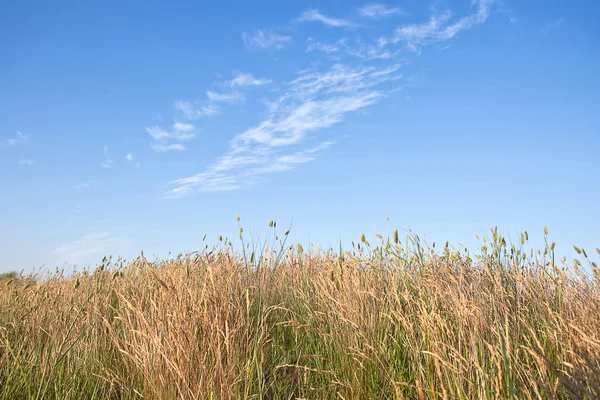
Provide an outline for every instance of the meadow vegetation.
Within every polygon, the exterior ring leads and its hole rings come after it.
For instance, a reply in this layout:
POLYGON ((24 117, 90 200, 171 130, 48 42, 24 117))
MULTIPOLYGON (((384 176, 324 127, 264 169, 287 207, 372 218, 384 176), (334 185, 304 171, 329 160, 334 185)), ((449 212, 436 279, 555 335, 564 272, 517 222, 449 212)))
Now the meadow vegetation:
POLYGON ((512 399, 599 398, 600 392, 600 273, 584 249, 577 248, 583 263, 555 259, 553 242, 538 250, 529 249, 527 233, 523 233, 517 243, 508 243, 494 228, 475 253, 448 245, 426 244, 416 235, 365 238, 364 234, 350 249, 309 250, 287 243, 288 232, 277 236, 277 223, 269 223, 274 236, 266 243, 246 243, 240 231, 244 250, 235 250, 228 239, 220 237, 218 246, 164 260, 149 260, 142 255, 129 263, 105 258, 95 269, 71 274, 56 273, 33 280, 11 276, 0 281, 0 399, 113 399, 297 399, 512 399))

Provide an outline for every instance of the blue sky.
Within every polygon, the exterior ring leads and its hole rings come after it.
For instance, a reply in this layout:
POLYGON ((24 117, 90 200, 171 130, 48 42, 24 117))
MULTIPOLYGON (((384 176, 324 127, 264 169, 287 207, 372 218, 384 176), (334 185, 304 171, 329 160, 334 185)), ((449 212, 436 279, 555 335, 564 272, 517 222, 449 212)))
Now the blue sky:
POLYGON ((23 1, 0 5, 0 272, 70 264, 89 266, 109 254, 133 258, 141 250, 158 256, 200 249, 205 232, 211 242, 220 235, 237 236, 236 213, 250 236, 266 235, 268 221, 276 218, 280 226, 292 224, 293 240, 325 246, 347 245, 361 234, 391 234, 394 228, 426 234, 429 241, 461 243, 471 247, 494 226, 512 238, 527 229, 535 244, 540 242, 546 224, 560 254, 570 254, 573 243, 591 249, 600 245, 599 167, 600 133, 599 27, 596 20, 600 6, 594 1, 520 0, 405 1, 381 3, 356 1, 158 2, 23 1))

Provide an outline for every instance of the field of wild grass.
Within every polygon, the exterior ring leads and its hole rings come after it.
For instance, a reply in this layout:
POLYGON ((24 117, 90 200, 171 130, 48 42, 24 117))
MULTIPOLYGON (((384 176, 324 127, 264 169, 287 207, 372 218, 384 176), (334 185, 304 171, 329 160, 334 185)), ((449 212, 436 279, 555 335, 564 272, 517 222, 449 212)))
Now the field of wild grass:
POLYGON ((475 254, 446 245, 427 245, 416 236, 369 239, 364 237, 349 250, 304 250, 286 243, 287 233, 265 245, 244 245, 244 251, 235 251, 227 239, 220 238, 219 246, 168 260, 148 261, 143 255, 127 265, 106 259, 96 269, 66 276, 59 272, 46 278, 10 277, 0 283, 0 399, 40 398, 47 399, 252 399, 500 399, 598 398, 600 394, 600 278, 598 269, 583 249, 576 248, 585 264, 555 259, 553 242, 538 250, 529 250, 526 232, 517 244, 510 244, 494 230, 475 254))

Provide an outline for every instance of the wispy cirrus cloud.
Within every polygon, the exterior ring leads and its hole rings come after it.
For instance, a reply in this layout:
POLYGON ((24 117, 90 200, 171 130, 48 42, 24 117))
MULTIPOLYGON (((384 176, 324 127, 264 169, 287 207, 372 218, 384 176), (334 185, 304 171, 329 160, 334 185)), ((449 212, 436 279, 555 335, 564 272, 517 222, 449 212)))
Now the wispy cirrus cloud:
POLYGON ((321 52, 327 54, 335 54, 340 52, 348 48, 347 39, 345 38, 340 39, 333 43, 324 43, 313 39, 314 38, 308 38, 307 43, 306 52, 312 52, 316 51, 321 52))
POLYGON ((76 240, 64 244, 54 250, 53 252, 60 260, 60 262, 78 263, 88 261, 90 257, 106 252, 115 245, 117 239, 113 234, 106 232, 91 232, 76 240))
POLYGON ((101 167, 106 169, 110 169, 112 168, 114 163, 109 153, 109 149, 107 145, 104 145, 104 159, 101 165, 101 167))
POLYGON ((292 40, 292 38, 288 36, 277 34, 270 30, 257 30, 251 33, 242 32, 242 39, 247 49, 252 50, 270 50, 268 49, 280 50, 286 47, 292 40))
POLYGON ((209 90, 206 93, 207 97, 210 102, 214 102, 235 103, 243 100, 243 96, 240 92, 224 93, 219 93, 209 90))
POLYGON ((27 166, 31 166, 35 164, 35 161, 30 159, 21 159, 20 161, 19 159, 19 164, 22 165, 27 166))
POLYGON ((347 114, 374 104, 387 94, 377 87, 383 83, 398 79, 399 64, 382 68, 370 67, 355 68, 338 64, 325 71, 304 71, 286 85, 286 91, 274 101, 266 118, 258 125, 236 135, 230 142, 229 151, 218 159, 204 171, 193 176, 181 178, 171 182, 171 188, 164 197, 180 197, 198 192, 235 190, 252 184, 262 176, 266 174, 291 170, 299 165, 313 160, 316 152, 326 149, 333 143, 330 139, 311 145, 317 139, 312 134, 341 122, 347 114))
POLYGON ((383 60, 392 59, 398 53, 396 51, 388 49, 384 46, 377 44, 367 44, 358 39, 353 43, 349 43, 348 38, 343 38, 333 43, 325 43, 309 38, 307 42, 306 52, 320 52, 326 54, 333 60, 338 60, 343 57, 348 56, 365 60, 383 60))
POLYGON ((221 110, 217 103, 226 103, 233 104, 244 100, 244 94, 238 90, 246 87, 259 86, 271 83, 270 79, 262 79, 256 78, 250 73, 237 72, 235 77, 232 80, 218 83, 214 83, 223 89, 229 89, 229 91, 218 92, 214 90, 206 90, 206 100, 205 104, 198 108, 190 102, 180 100, 176 102, 175 108, 182 113, 186 119, 191 120, 201 117, 209 117, 218 113, 221 110))
POLYGON ((307 132, 328 127, 342 120, 344 114, 361 108, 374 103, 384 93, 372 89, 377 85, 395 78, 394 73, 401 67, 398 65, 391 68, 362 67, 354 68, 337 63, 326 72, 304 72, 295 79, 288 83, 288 91, 278 99, 276 107, 269 117, 256 127, 248 130, 235 137, 232 141, 234 148, 240 144, 259 144, 275 147, 292 145, 303 139, 307 132))
POLYGON ((186 142, 192 139, 196 136, 196 129, 194 125, 187 123, 175 122, 170 129, 164 129, 158 126, 147 127, 146 130, 152 139, 151 144, 151 148, 156 152, 181 151, 187 149, 181 142, 186 142))
POLYGON ((358 10, 359 15, 370 18, 375 19, 379 19, 395 15, 399 15, 406 14, 401 8, 397 7, 392 7, 382 4, 376 3, 372 3, 364 6, 358 10))
POLYGON ((25 143, 29 140, 22 132, 18 131, 17 131, 15 136, 9 138, 2 141, 0 141, 0 146, 3 147, 12 147, 16 145, 25 143))
MULTIPOLYGON (((256 124, 235 134, 229 142, 228 150, 196 174, 171 181, 164 198, 177 198, 200 192, 229 191, 251 186, 269 174, 292 170, 301 165, 312 161, 335 142, 327 133, 327 129, 339 124, 351 114, 372 106, 406 86, 394 83, 402 78, 401 67, 405 62, 405 56, 399 59, 398 54, 416 52, 428 45, 451 40, 459 34, 485 22, 489 17, 494 0, 472 0, 472 13, 457 19, 450 10, 434 10, 427 22, 400 25, 387 36, 365 39, 357 35, 350 40, 346 37, 338 38, 329 43, 313 38, 307 39, 306 52, 324 53, 325 58, 311 64, 311 68, 296 73, 295 77, 270 89, 269 93, 279 93, 268 99, 262 99, 266 105, 265 116, 256 124)), ((243 88, 262 86, 271 80, 256 78, 250 74, 238 72, 232 80, 219 83, 219 90, 208 90, 207 104, 239 103, 248 93, 243 88)), ((315 9, 305 11, 296 21, 317 22, 334 27, 360 28, 351 20, 328 17, 315 9)), ((404 13, 400 8, 371 3, 358 10, 361 17, 376 19, 404 13)), ((270 42, 260 30, 255 43, 247 34, 243 34, 247 47, 278 48, 277 41, 270 42)), ((281 42, 291 42, 290 37, 281 42)))
POLYGON ((546 36, 552 32, 558 30, 565 21, 565 17, 562 17, 558 19, 547 23, 540 28, 538 30, 538 34, 541 36, 546 36))
POLYGON ((183 114, 184 117, 189 120, 193 120, 197 119, 201 117, 210 117, 216 115, 220 109, 214 104, 210 104, 197 107, 189 101, 179 100, 175 102, 175 109, 183 114))
POLYGON ((334 144, 334 141, 325 141, 313 147, 283 155, 278 155, 269 162, 264 163, 253 170, 253 175, 258 176, 264 174, 282 172, 292 170, 299 165, 312 161, 316 158, 316 153, 320 151, 328 148, 334 144))
MULTIPOLYGON (((222 103, 233 104, 243 102, 244 98, 243 88, 261 86, 272 82, 271 80, 255 78, 252 74, 248 73, 237 72, 234 78, 229 81, 215 83, 214 85, 219 86, 221 91, 211 90, 206 90, 206 99, 203 105, 199 106, 194 105, 192 102, 181 100, 175 101, 175 110, 179 115, 172 127, 167 129, 157 126, 146 127, 146 131, 152 139, 151 144, 151 148, 156 152, 162 153, 172 151, 183 151, 187 147, 181 142, 186 142, 192 139, 196 136, 196 127, 189 122, 203 117, 210 117, 214 116, 220 112, 222 103), (177 122, 183 120, 188 122, 177 122)), ((139 167, 139 163, 135 165, 139 167)))
POLYGON ((469 29, 476 25, 484 23, 489 16, 491 7, 495 0, 474 0, 475 12, 450 24, 452 17, 452 12, 448 10, 436 12, 431 16, 428 22, 421 24, 411 24, 398 27, 391 38, 381 38, 380 42, 382 45, 402 43, 409 50, 418 52, 421 47, 429 44, 442 41, 446 41, 451 39, 461 32, 469 29))
POLYGON ((404 42, 408 46, 415 49, 419 46, 427 44, 431 41, 441 40, 440 36, 444 26, 449 20, 452 12, 448 11, 443 12, 432 15, 427 23, 419 24, 412 24, 403 26, 396 29, 391 40, 392 43, 404 42))
POLYGON ((228 82, 229 85, 233 87, 261 86, 267 84, 271 83, 272 81, 268 79, 261 79, 255 78, 252 74, 246 73, 238 72, 235 78, 228 82))
POLYGON ((196 193, 230 191, 250 186, 257 182, 263 175, 293 170, 299 165, 306 163, 315 159, 316 153, 333 145, 334 141, 326 141, 310 148, 288 153, 273 151, 267 148, 254 150, 254 154, 246 154, 246 155, 230 153, 223 156, 206 171, 189 177, 181 178, 171 182, 171 189, 165 194, 164 198, 179 198, 196 193))
POLYGON ((327 26, 336 27, 355 27, 356 25, 351 21, 346 19, 338 18, 334 18, 328 17, 323 14, 317 9, 311 9, 304 12, 298 19, 299 22, 320 22, 327 26))

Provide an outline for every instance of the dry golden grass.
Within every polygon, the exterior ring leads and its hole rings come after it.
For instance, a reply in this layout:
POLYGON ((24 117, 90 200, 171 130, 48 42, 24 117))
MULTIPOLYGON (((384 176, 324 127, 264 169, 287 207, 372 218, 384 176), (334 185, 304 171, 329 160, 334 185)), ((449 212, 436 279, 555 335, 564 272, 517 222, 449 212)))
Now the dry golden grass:
POLYGON ((276 251, 265 250, 262 254, 237 254, 227 245, 170 260, 149 262, 142 256, 125 267, 106 261, 93 272, 66 276, 58 274, 37 282, 14 279, 0 282, 0 399, 31 398, 123 398, 180 399, 284 398, 397 399, 596 398, 600 395, 600 282, 596 265, 589 265, 590 276, 574 265, 567 268, 555 265, 553 244, 537 253, 524 255, 523 244, 510 247, 494 229, 492 238, 474 258, 448 247, 436 252, 411 235, 401 244, 397 234, 373 247, 364 236, 351 252, 311 251, 281 243, 276 251))

